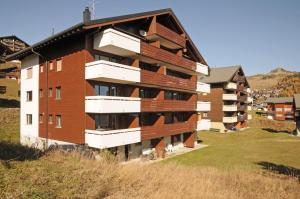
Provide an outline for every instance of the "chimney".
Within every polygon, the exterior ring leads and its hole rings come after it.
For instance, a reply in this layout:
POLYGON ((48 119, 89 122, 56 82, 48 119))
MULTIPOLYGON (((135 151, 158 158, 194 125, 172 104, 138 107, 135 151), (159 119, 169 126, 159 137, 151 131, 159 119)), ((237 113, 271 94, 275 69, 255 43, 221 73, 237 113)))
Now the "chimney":
POLYGON ((83 12, 83 23, 86 23, 90 21, 91 19, 91 15, 90 11, 88 7, 87 6, 83 12))

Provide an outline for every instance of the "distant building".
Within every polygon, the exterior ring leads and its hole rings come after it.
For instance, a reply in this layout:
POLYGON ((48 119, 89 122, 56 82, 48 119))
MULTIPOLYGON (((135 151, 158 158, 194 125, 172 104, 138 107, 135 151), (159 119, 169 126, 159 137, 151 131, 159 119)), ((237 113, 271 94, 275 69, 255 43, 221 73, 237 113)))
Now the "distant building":
POLYGON ((6 56, 7 56, 20 51, 24 49, 29 46, 29 45, 22 40, 17 37, 13 35, 11 36, 4 36, 0 37, 0 63, 4 63, 5 61, 6 56))
POLYGON ((294 97, 294 105, 295 115, 296 129, 297 135, 300 135, 300 94, 295 94, 294 97))
POLYGON ((215 68, 211 68, 210 76, 203 77, 200 81, 211 85, 210 93, 206 95, 204 94, 201 95, 199 100, 203 101, 206 100, 211 102, 211 110, 207 113, 208 117, 211 121, 211 128, 220 130, 222 132, 229 130, 239 129, 247 127, 247 122, 251 116, 247 114, 247 110, 251 110, 251 106, 247 105, 253 101, 250 95, 251 90, 241 66, 231 66, 229 67, 215 68))
POLYGON ((279 97, 277 98, 268 98, 266 101, 267 105, 267 109, 268 119, 279 120, 293 120, 294 118, 293 99, 293 97, 279 97))

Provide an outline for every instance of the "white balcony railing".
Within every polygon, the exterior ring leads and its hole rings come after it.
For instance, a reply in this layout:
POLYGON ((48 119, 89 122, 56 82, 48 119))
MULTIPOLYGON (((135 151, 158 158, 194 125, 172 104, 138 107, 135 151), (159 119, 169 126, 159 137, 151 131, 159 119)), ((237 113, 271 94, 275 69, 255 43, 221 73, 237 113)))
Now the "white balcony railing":
POLYGON ((246 93, 251 93, 251 89, 249 88, 248 87, 246 91, 248 92, 246 93))
POLYGON ((223 111, 237 111, 237 105, 223 105, 223 111))
POLYGON ((225 87, 225 89, 230 89, 234 90, 237 89, 237 84, 233 82, 228 82, 225 87))
POLYGON ((211 120, 207 119, 202 119, 199 121, 197 121, 197 131, 204 130, 209 130, 211 126, 211 120))
POLYGON ((252 119, 252 115, 250 114, 248 114, 247 117, 248 120, 251 120, 252 119))
POLYGON ((251 111, 252 109, 252 107, 248 105, 247 108, 248 111, 251 111))
POLYGON ((109 130, 99 131, 101 130, 85 130, 85 141, 88 146, 101 149, 114 147, 119 146, 141 142, 141 128, 131 128, 127 129, 109 130))
POLYGON ((135 53, 140 53, 140 39, 137 38, 119 31, 109 28, 99 33, 94 35, 94 49, 99 50, 118 55, 123 56, 131 56, 137 54, 135 53))
POLYGON ((230 117, 223 117, 223 123, 233 123, 237 122, 237 116, 234 116, 230 117))
POLYGON ((85 112, 88 113, 133 113, 140 112, 141 110, 141 98, 129 97, 106 96, 86 96, 85 101, 85 112))
POLYGON ((205 65, 197 62, 196 65, 196 72, 206 75, 208 75, 208 66, 205 65))
POLYGON ((197 101, 197 111, 200 111, 207 112, 211 110, 211 102, 209 102, 197 101))
POLYGON ((208 93, 210 93, 210 84, 203 83, 198 81, 197 84, 197 92, 208 93))
POLYGON ((140 68, 129 66, 122 64, 112 62, 103 60, 101 60, 92 62, 86 64, 85 71, 85 79, 102 80, 108 80, 111 82, 121 82, 125 83, 136 82, 140 82, 140 68))
POLYGON ((248 103, 252 103, 253 102, 253 98, 251 97, 247 97, 247 101, 248 103))
POLYGON ((223 94, 223 100, 233 100, 233 101, 237 100, 237 95, 235 94, 223 94))

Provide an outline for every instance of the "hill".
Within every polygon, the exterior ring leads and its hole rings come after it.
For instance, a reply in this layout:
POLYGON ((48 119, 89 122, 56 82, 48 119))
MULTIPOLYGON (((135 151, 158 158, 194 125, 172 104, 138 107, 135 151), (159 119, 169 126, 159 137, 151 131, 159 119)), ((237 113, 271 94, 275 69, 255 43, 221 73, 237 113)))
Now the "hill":
POLYGON ((288 71, 282 68, 277 68, 273 70, 272 70, 268 73, 264 74, 260 74, 252 76, 247 77, 247 79, 253 91, 253 95, 254 99, 258 101, 264 101, 266 98, 271 97, 289 97, 293 96, 294 93, 300 93, 300 72, 296 72, 288 71))

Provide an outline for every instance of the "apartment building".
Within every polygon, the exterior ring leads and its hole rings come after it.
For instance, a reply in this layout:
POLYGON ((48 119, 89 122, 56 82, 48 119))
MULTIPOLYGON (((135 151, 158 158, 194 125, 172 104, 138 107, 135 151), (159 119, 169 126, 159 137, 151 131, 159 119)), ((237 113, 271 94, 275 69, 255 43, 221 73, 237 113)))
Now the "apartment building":
POLYGON ((293 120, 294 118, 293 98, 294 97, 279 97, 277 98, 269 98, 266 100, 267 106, 267 117, 268 119, 279 120, 293 120))
POLYGON ((166 9, 115 17, 94 20, 90 20, 90 14, 88 8, 84 11, 83 22, 71 27, 36 44, 9 57, 9 59, 18 59, 22 61, 21 78, 21 143, 26 144, 48 145, 53 144, 80 144, 99 149, 108 149, 125 159, 135 158, 156 151, 159 156, 163 157, 166 151, 172 151, 182 147, 194 147, 196 142, 196 131, 200 129, 209 128, 209 121, 202 122, 201 113, 209 111, 211 104, 198 101, 198 94, 202 92, 209 92, 209 85, 198 81, 200 77, 208 75, 209 67, 171 9, 166 9))
POLYGON ((211 89, 209 94, 203 93, 199 94, 198 100, 205 100, 211 102, 211 111, 207 113, 207 117, 211 120, 211 128, 223 132, 230 130, 241 129, 247 127, 247 120, 251 119, 251 115, 246 112, 252 108, 249 104, 252 100, 250 93, 251 91, 248 83, 244 73, 241 66, 229 66, 231 67, 211 68, 209 76, 203 77, 199 80, 205 83, 210 84, 211 89))

